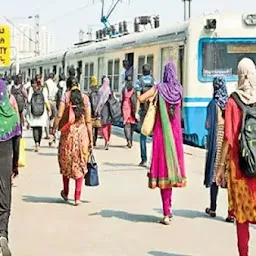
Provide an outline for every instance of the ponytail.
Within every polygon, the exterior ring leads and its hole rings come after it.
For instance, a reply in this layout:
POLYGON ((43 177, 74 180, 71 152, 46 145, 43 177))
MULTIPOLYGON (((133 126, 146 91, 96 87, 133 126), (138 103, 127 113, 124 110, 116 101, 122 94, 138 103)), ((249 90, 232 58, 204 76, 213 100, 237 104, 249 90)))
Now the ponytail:
POLYGON ((71 94, 70 99, 71 102, 74 107, 73 108, 75 115, 76 120, 77 120, 81 119, 84 114, 85 111, 84 100, 82 96, 81 91, 78 89, 73 89, 75 90, 71 90, 71 94))

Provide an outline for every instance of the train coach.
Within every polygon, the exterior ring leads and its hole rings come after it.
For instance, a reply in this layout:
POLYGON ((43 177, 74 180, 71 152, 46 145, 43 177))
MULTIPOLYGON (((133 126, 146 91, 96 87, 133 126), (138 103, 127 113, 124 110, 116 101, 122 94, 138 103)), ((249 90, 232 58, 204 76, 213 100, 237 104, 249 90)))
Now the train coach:
MULTIPOLYGON (((107 40, 89 41, 70 49, 42 56, 20 60, 20 70, 24 77, 30 77, 38 73, 45 75, 52 71, 57 75, 63 72, 67 74, 69 68, 73 66, 77 68, 81 88, 86 91, 89 89, 91 76, 96 75, 99 79, 103 75, 109 75, 114 92, 120 93, 121 87, 122 60, 128 59, 134 69, 134 81, 142 75, 142 66, 146 63, 150 64, 153 75, 157 81, 161 81, 164 66, 170 59, 176 63, 179 78, 184 88, 184 98, 182 108, 182 119, 184 138, 187 143, 204 147, 207 133, 205 129, 206 109, 212 95, 212 81, 214 76, 225 76, 229 93, 236 88, 237 77, 236 75, 238 62, 244 57, 248 57, 256 61, 256 14, 227 14, 218 12, 208 15, 174 25, 150 30, 139 33, 134 32, 127 35, 107 40)), ((13 62, 7 71, 12 73, 17 63, 13 62)))

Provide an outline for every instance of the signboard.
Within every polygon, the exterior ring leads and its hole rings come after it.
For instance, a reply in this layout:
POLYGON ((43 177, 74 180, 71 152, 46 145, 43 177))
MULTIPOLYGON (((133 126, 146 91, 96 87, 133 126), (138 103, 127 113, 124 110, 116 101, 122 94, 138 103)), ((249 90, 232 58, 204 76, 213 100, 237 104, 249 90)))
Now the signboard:
POLYGON ((10 34, 10 29, 8 26, 4 26, 0 25, 0 66, 6 66, 10 65, 11 59, 11 55, 10 34))
POLYGON ((232 76, 232 68, 226 68, 228 69, 223 69, 209 70, 203 69, 203 76, 206 77, 221 76, 232 76))
POLYGON ((232 45, 228 45, 227 48, 227 52, 232 54, 233 53, 256 53, 256 44, 244 44, 242 45, 238 44, 234 45, 236 44, 232 45))

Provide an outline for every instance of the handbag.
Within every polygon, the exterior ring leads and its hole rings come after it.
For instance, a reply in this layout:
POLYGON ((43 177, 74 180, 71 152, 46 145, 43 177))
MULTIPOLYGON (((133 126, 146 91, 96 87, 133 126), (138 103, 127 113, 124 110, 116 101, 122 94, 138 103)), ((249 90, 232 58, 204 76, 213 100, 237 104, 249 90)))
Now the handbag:
POLYGON ((86 173, 85 178, 85 185, 88 186, 92 187, 100 185, 99 184, 98 167, 97 163, 96 163, 94 155, 91 152, 88 159, 87 167, 88 169, 87 175, 86 173))
POLYGON ((64 132, 69 129, 72 124, 74 124, 75 120, 75 114, 71 103, 69 99, 64 111, 64 112, 59 124, 59 131, 64 132))
POLYGON ((26 142, 24 138, 21 138, 20 140, 19 155, 18 166, 21 167, 25 167, 26 165, 26 152, 25 150, 26 142))
POLYGON ((101 121, 100 117, 93 117, 91 123, 92 121, 92 127, 95 128, 101 128, 102 127, 101 122, 101 121))
POLYGON ((150 101, 148 109, 143 122, 141 129, 141 133, 146 136, 148 136, 152 135, 155 123, 156 117, 157 105, 158 97, 158 93, 156 92, 150 101))

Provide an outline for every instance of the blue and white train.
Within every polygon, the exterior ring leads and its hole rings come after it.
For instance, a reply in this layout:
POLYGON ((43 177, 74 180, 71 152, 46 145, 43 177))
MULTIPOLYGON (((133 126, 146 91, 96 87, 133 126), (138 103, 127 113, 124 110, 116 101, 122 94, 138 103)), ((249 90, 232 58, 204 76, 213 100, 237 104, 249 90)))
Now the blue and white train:
MULTIPOLYGON (((204 147, 205 142, 206 130, 205 130, 206 108, 212 96, 212 81, 214 76, 220 75, 226 77, 228 89, 230 93, 235 89, 237 78, 236 74, 238 61, 244 57, 249 57, 256 62, 256 14, 227 14, 218 12, 208 15, 204 15, 198 18, 164 28, 159 28, 139 33, 132 33, 121 37, 89 43, 66 50, 47 55, 20 60, 20 69, 24 77, 31 77, 38 74, 46 75, 52 71, 58 74, 63 72, 67 74, 69 67, 73 66, 77 68, 79 75, 81 87, 85 90, 89 89, 90 77, 95 75, 99 78, 104 74, 110 77, 114 91, 120 92, 121 87, 122 59, 128 59, 133 65, 135 78, 141 76, 143 64, 148 63, 152 66, 152 73, 157 81, 161 81, 164 65, 171 59, 177 64, 178 76, 184 86, 184 97, 182 113, 182 119, 185 142, 204 147)), ((8 72, 13 73, 16 65, 15 61, 8 68, 8 72)), ((3 67, 0 71, 3 74, 3 67)))

